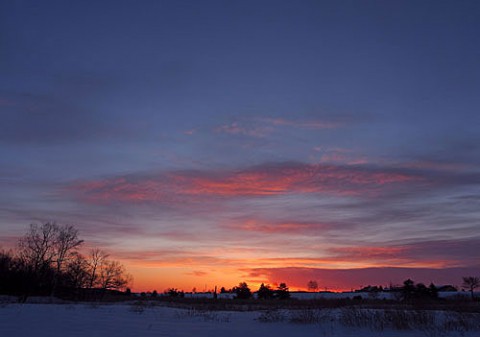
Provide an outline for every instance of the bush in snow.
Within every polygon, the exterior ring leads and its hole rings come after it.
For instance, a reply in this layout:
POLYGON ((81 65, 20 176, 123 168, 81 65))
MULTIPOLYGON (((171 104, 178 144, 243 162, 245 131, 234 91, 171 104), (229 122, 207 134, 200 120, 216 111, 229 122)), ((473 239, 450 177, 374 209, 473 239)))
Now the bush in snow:
POLYGON ((267 310, 262 312, 261 312, 257 319, 261 322, 266 323, 271 323, 284 321, 286 318, 286 316, 284 312, 280 310, 267 310))

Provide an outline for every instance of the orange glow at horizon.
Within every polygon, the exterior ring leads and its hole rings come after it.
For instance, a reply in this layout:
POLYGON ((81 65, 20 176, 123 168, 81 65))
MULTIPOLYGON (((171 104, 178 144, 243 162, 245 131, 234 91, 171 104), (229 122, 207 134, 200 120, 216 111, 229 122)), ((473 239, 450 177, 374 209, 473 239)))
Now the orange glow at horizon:
MULTIPOLYGON (((138 261, 123 261, 128 270, 134 277, 133 291, 149 291, 156 290, 160 292, 170 288, 174 288, 188 292, 195 288, 197 292, 210 291, 217 287, 217 291, 222 287, 229 289, 235 286, 240 282, 247 282, 252 290, 257 290, 261 283, 269 284, 275 286, 282 282, 286 282, 292 290, 307 290, 305 276, 293 272, 285 275, 285 279, 272 277, 268 274, 257 274, 253 271, 259 269, 265 270, 269 269, 273 270, 289 268, 296 269, 309 268, 325 268, 334 272, 338 271, 340 275, 343 270, 358 270, 387 267, 381 263, 360 261, 355 262, 338 259, 294 258, 264 258, 224 259, 230 261, 225 265, 217 265, 201 264, 199 259, 185 258, 170 262, 138 261)), ((417 263, 413 261, 402 261, 401 267, 417 269, 428 268, 437 269, 445 267, 445 263, 438 261, 425 261, 417 263)), ((325 287, 332 291, 347 291, 358 286, 354 280, 339 279, 340 284, 348 283, 348 285, 334 285, 336 283, 322 284, 322 279, 318 279, 320 288, 325 287)), ((379 250, 372 254, 378 254, 379 250)))

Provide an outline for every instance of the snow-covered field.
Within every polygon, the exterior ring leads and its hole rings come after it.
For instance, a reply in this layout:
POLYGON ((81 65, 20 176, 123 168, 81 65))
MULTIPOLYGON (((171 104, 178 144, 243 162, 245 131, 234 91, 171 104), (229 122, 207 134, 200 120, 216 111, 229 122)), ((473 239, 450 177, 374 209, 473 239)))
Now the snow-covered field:
POLYGON ((344 326, 335 317, 335 313, 330 312, 321 320, 311 324, 294 323, 287 317, 293 313, 284 312, 286 319, 275 322, 263 322, 258 319, 266 313, 258 312, 201 312, 191 309, 181 309, 158 306, 150 306, 131 304, 111 304, 107 305, 79 304, 2 304, 0 308, 0 336, 11 337, 61 337, 78 336, 86 337, 159 336, 192 336, 199 337, 208 336, 249 337, 260 336, 264 337, 297 336, 341 336, 370 337, 380 336, 389 337, 405 337, 464 336, 469 337, 480 336, 480 331, 454 332, 445 333, 435 329, 405 330, 395 330, 390 328, 379 331, 368 327, 358 328, 344 326))

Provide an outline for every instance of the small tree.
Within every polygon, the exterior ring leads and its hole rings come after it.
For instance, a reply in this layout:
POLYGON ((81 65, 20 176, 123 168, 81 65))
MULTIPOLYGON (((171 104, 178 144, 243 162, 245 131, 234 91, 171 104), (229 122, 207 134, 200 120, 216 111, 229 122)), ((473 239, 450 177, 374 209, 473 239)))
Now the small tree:
POLYGON ((430 297, 435 298, 433 299, 437 299, 438 297, 438 288, 432 283, 434 282, 430 283, 429 287, 428 290, 429 288, 429 293, 430 297))
POLYGON ((413 298, 415 294, 415 284, 413 280, 409 279, 408 279, 403 282, 403 287, 401 288, 402 296, 403 300, 406 301, 413 299, 413 298))
POLYGON ((480 287, 480 278, 478 277, 468 276, 470 277, 463 277, 463 282, 462 287, 470 291, 472 299, 474 299, 474 291, 475 289, 480 287))
POLYGON ((318 289, 318 285, 317 281, 313 280, 310 280, 307 284, 307 286, 308 290, 312 292, 316 292, 318 289))
POLYGON ((251 298, 252 294, 251 291, 246 282, 243 282, 238 284, 238 286, 233 288, 233 292, 236 293, 236 298, 239 299, 247 299, 251 298))
POLYGON ((286 299, 290 298, 290 294, 288 286, 287 287, 286 283, 280 283, 275 292, 277 298, 282 299, 286 299))
POLYGON ((164 294, 170 297, 184 297, 184 292, 182 291, 180 291, 175 288, 170 288, 166 290, 165 289, 164 294))
POLYGON ((257 295, 258 299, 269 299, 273 298, 274 293, 269 284, 265 285, 262 283, 260 286, 259 290, 257 291, 257 295))

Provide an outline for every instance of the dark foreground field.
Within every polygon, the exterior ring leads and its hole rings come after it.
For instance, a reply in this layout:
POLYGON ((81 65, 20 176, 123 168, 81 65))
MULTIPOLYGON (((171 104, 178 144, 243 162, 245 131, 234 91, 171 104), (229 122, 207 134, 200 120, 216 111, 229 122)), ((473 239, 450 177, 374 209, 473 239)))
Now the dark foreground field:
POLYGON ((480 316, 478 302, 442 301, 434 303, 422 303, 408 304, 383 301, 325 300, 301 301, 297 300, 279 301, 186 299, 173 299, 169 298, 147 299, 143 298, 118 302, 111 300, 110 302, 64 303, 46 298, 31 298, 25 303, 3 303, 0 307, 0 336, 18 337, 93 336, 197 336, 262 337, 297 336, 349 336, 364 337, 381 336, 385 337, 452 336, 478 337, 480 333, 480 316))

